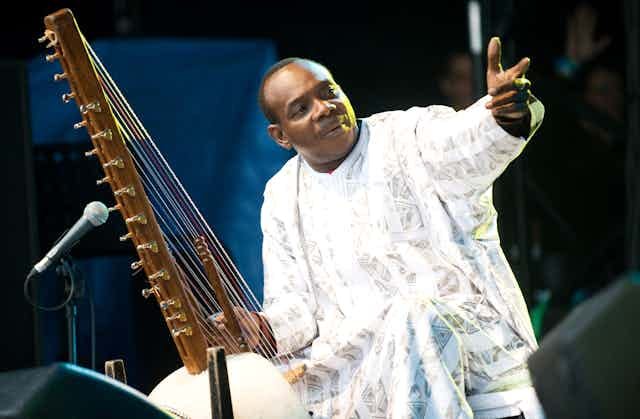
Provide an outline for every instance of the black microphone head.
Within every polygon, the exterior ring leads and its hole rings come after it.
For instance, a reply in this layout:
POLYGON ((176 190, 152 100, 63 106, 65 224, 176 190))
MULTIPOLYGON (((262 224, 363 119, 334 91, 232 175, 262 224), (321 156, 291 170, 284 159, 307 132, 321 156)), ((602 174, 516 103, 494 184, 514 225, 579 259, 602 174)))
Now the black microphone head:
POLYGON ((103 224, 107 221, 109 212, 105 204, 101 202, 97 201, 93 201, 86 206, 84 210, 83 215, 93 226, 98 226, 103 224))

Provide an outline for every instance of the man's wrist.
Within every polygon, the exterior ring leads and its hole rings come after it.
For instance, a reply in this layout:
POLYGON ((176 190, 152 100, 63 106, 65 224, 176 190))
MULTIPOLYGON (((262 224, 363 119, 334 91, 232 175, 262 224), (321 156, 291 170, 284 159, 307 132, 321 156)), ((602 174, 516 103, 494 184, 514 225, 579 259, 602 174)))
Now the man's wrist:
POLYGON ((531 115, 528 111, 527 114, 521 118, 515 119, 511 119, 498 116, 494 116, 495 119, 498 125, 511 135, 515 137, 521 137, 528 138, 530 133, 531 115))

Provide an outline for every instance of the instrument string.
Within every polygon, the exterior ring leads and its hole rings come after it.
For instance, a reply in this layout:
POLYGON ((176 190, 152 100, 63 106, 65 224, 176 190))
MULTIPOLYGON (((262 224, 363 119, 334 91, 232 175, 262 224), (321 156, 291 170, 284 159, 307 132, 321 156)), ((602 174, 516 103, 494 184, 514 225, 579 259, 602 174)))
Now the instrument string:
MULTIPOLYGON (((240 301, 242 300, 240 296, 236 295, 232 295, 232 298, 235 297, 234 299, 238 301, 240 301)), ((154 168, 153 164, 152 166, 149 166, 153 169, 154 168)), ((234 288, 232 291, 235 293, 235 292, 234 288)), ((133 144, 135 147, 135 142, 133 144)), ((140 170, 143 172, 144 172, 144 170, 140 170)), ((114 108, 116 107, 115 105, 114 108)), ((161 199, 161 194, 160 197, 161 199)), ((125 123, 124 125, 126 125, 125 123)))
MULTIPOLYGON (((223 249, 216 237, 210 232, 208 228, 203 229, 207 232, 209 237, 213 236, 213 240, 209 240, 215 245, 215 252, 211 252, 214 254, 216 261, 216 266, 221 272, 224 285, 229 295, 230 299, 234 300, 235 304, 242 307, 246 307, 248 305, 245 298, 241 295, 239 293, 235 286, 231 286, 232 282, 228 277, 228 275, 233 277, 247 289, 248 287, 231 262, 226 252, 219 250, 223 249)), ((105 77, 106 71, 100 63, 97 67, 101 67, 99 72, 103 74, 102 81, 105 88, 109 91, 112 103, 113 103, 115 109, 116 107, 120 109, 119 115, 123 125, 130 129, 128 141, 134 148, 137 154, 144 157, 144 160, 148 161, 150 153, 137 147, 136 141, 133 141, 131 137, 135 138, 136 134, 141 135, 141 133, 147 131, 142 127, 138 127, 139 124, 134 121, 134 119, 138 121, 135 115, 127 117, 127 114, 131 114, 132 112, 129 107, 124 104, 120 104, 120 101, 115 93, 117 88, 113 89, 114 85, 105 81, 110 80, 110 76, 105 77), (121 111, 124 107, 124 113, 121 111)), ((188 214, 184 214, 184 212, 180 211, 181 215, 187 219, 183 223, 198 236, 197 232, 194 231, 193 223, 194 221, 198 224, 202 224, 202 216, 198 213, 200 220, 196 219, 188 214)), ((157 167, 166 168, 167 166, 163 157, 162 159, 165 164, 143 164, 154 173, 156 178, 161 179, 166 176, 159 175, 154 169, 157 167)), ((251 316, 249 319, 255 332, 260 335, 262 335, 261 329, 251 316)), ((159 152, 150 138, 144 138, 145 141, 141 141, 142 144, 152 144, 154 145, 153 154, 159 154, 159 152)), ((252 305, 260 306, 252 293, 248 293, 254 300, 252 305)), ((271 356, 276 354, 275 348, 271 347, 269 350, 271 356)), ((173 193, 167 193, 170 197, 175 197, 176 193, 174 188, 171 189, 174 189, 173 193)), ((185 205, 175 204, 173 205, 183 210, 185 205)), ((157 197, 161 199, 162 194, 155 190, 157 197)), ((195 276, 192 272, 192 275, 185 275, 185 278, 191 278, 195 276)), ((174 182, 177 180, 175 174, 171 173, 174 182)), ((177 183, 167 182, 159 182, 162 183, 172 185, 177 183)), ((174 218, 176 225, 180 227, 180 223, 174 218)), ((153 185, 153 182, 147 181, 147 185, 153 185)), ((191 206, 186 206, 189 210, 193 209, 193 205, 191 206)), ((193 246, 187 246, 187 249, 193 249, 193 246)), ((138 164, 142 169, 142 165, 138 161, 138 164)), ((200 283, 197 288, 202 288, 200 283)), ((270 340, 264 339, 265 343, 270 340)), ((184 250, 184 245, 180 247, 184 250)), ((202 272, 199 268, 197 272, 202 272)), ((209 293, 209 298, 211 301, 211 297, 209 293)), ((205 324, 210 325, 206 321, 205 324)), ((142 170, 143 174, 146 171, 142 170)))
MULTIPOLYGON (((189 243, 185 244, 185 240, 180 238, 174 233, 170 223, 165 218, 164 212, 173 218, 173 212, 169 210, 167 205, 162 198, 162 195, 158 194, 159 199, 165 208, 160 208, 156 203, 151 203, 154 211, 161 225, 165 226, 162 230, 172 255, 177 258, 176 265, 181 274, 179 280, 183 283, 191 278, 196 280, 204 277, 199 261, 193 260, 196 258, 189 243), (166 231, 170 232, 171 237, 167 235, 166 231), (183 271, 188 271, 188 275, 183 271)), ((207 287, 186 284, 182 288, 190 293, 191 300, 189 302, 195 315, 197 316, 196 320, 207 336, 207 341, 212 344, 216 342, 216 331, 214 330, 203 309, 202 303, 208 304, 208 313, 222 310, 207 287)), ((227 332, 221 336, 226 345, 236 350, 238 349, 232 336, 227 332)), ((143 178, 143 182, 147 191, 153 191, 157 194, 155 184, 143 178)), ((141 173, 145 173, 141 164, 135 156, 132 156, 141 173)), ((178 224, 177 227, 182 230, 182 226, 178 224)), ((183 229, 181 233, 186 235, 183 229)), ((218 329, 218 335, 221 335, 218 329)), ((147 177, 143 174, 142 177, 147 177)))
MULTIPOLYGON (((189 269, 191 275, 185 275, 184 278, 195 278, 204 277, 199 263, 193 263, 193 248, 190 242, 186 247, 183 243, 184 239, 181 240, 176 234, 172 234, 173 240, 164 233, 168 231, 173 233, 174 229, 171 224, 161 215, 163 211, 156 203, 152 202, 152 206, 157 216, 159 216, 161 222, 166 228, 162 229, 167 242, 172 248, 174 255, 178 255, 182 260, 183 264, 189 269), (182 257, 185 254, 191 257, 191 263, 182 257), (180 250, 176 249, 175 243, 179 243, 180 250)), ((182 229, 182 226, 173 216, 174 212, 170 210, 163 198, 163 194, 157 191, 156 184, 148 179, 147 173, 153 171, 153 167, 140 162, 136 157, 136 153, 132 153, 132 157, 137 166, 146 190, 152 191, 151 195, 159 201, 165 208, 166 213, 172 216, 175 226, 182 229), (149 170, 144 170, 146 165, 149 170)), ((206 287, 199 286, 189 288, 196 288, 200 294, 200 298, 195 300, 207 303, 216 303, 212 295, 206 287), (202 292, 203 291, 208 294, 203 297, 202 292)), ((131 133, 129 125, 121 122, 120 125, 126 140, 131 140, 131 133)), ((113 109, 116 117, 122 121, 121 108, 115 103, 111 103, 113 109)), ((220 307, 217 304, 211 311, 220 311, 220 307)), ((234 343, 236 339, 224 339, 230 342, 234 343)), ((182 233, 185 237, 187 233, 182 230, 182 233)), ((203 323, 210 326, 210 322, 203 323)), ((132 143, 135 148, 135 142, 132 143)))
MULTIPOLYGON (((184 217, 184 211, 179 211, 184 219, 183 223, 192 230, 194 229, 193 224, 200 225, 200 232, 204 232, 210 243, 214 245, 212 253, 217 262, 216 264, 225 288, 230 291, 232 295, 230 299, 234 299, 238 306, 245 307, 245 304, 255 309, 251 311, 260 311, 261 305, 246 282, 242 277, 215 235, 211 230, 186 191, 164 159, 144 127, 130 107, 113 81, 104 67, 86 41, 85 42, 88 49, 102 68, 105 75, 102 79, 103 88, 112 83, 114 87, 111 97, 117 99, 112 102, 122 102, 125 111, 121 120, 129 122, 121 125, 129 127, 138 135, 131 135, 128 139, 128 143, 133 145, 135 151, 135 142, 132 138, 139 140, 143 144, 148 144, 159 158, 160 163, 159 166, 169 173, 169 185, 177 185, 182 194, 178 193, 168 193, 174 199, 176 195, 184 205, 176 204, 181 210, 186 207, 188 212, 196 211, 195 224, 192 217, 184 217), (236 288, 227 277, 227 273, 235 280, 235 284, 239 285, 243 289, 244 294, 248 299, 239 297, 236 293, 236 288), (123 100, 117 100, 118 96, 123 100)), ((276 348, 269 345, 269 354, 262 354, 269 358, 275 363, 287 364, 296 358, 290 353, 278 354, 276 348)), ((212 329, 205 313, 203 316, 202 305, 197 304, 197 309, 198 320, 201 324, 201 328, 208 336, 211 341, 217 342, 217 339, 211 335, 212 329)), ((235 340, 228 336, 224 339, 227 347, 234 348, 235 340)), ((185 291, 193 296, 192 288, 202 288, 200 287, 185 286, 185 291)), ((306 391, 299 391, 302 402, 306 402, 306 391)), ((253 327, 262 336, 260 327, 254 322, 253 327)), ((192 249, 193 243, 188 243, 187 249, 192 249)), ((193 278, 198 276, 184 275, 184 278, 193 278)), ((303 376, 302 383, 307 382, 306 377, 303 376)), ((270 339, 263 339, 264 342, 269 343, 270 339)), ((138 151, 138 154, 142 156, 146 154, 138 151)), ((181 259, 181 252, 176 252, 181 259)), ((199 263, 198 266, 198 272, 201 272, 199 263)), ((175 224, 180 225, 177 219, 175 224)), ((150 185, 154 182, 146 182, 150 185)), ((190 266, 186 262, 185 266, 190 266)), ((168 240, 169 244, 173 241, 168 240)), ((178 244, 182 241, 177 240, 178 244)), ((191 300, 196 301, 195 297, 191 300)), ((249 319, 253 320, 252 315, 249 319)), ((159 175, 157 178, 162 179, 159 175)))
MULTIPOLYGON (((175 219, 174 212, 170 210, 169 205, 164 201, 163 196, 156 188, 156 183, 149 181, 147 173, 154 170, 136 157, 137 153, 133 153, 132 158, 139 170, 145 189, 160 202, 151 202, 154 212, 161 223, 165 228, 162 229, 163 235, 170 248, 172 256, 180 258, 180 268, 186 267, 189 272, 189 276, 183 273, 181 280, 192 278, 197 279, 202 278, 206 279, 199 262, 194 254, 193 247, 189 244, 185 245, 183 240, 175 233, 171 223, 165 219, 164 213, 169 215, 173 220, 176 227, 181 230, 180 232, 184 237, 188 234, 183 230, 183 226, 175 219), (170 232, 172 236, 168 236, 166 232, 170 232)), ((220 311, 221 309, 207 288, 202 286, 188 286, 189 289, 195 288, 198 293, 200 298, 195 297, 192 292, 192 300, 212 304, 214 306, 209 306, 210 312, 220 311), (206 295, 202 295, 203 291, 206 295)), ((200 324, 206 329, 211 341, 211 327, 210 322, 198 320, 200 324)), ((130 140, 130 134, 129 128, 126 124, 122 124, 123 134, 126 139, 130 140)), ((237 346, 234 339, 230 335, 224 337, 225 343, 231 343, 231 346, 237 346)), ((112 108, 116 117, 120 117, 118 106, 113 106, 112 108)), ((200 305, 191 308, 202 312, 200 305)))
MULTIPOLYGON (((185 275, 186 278, 192 278, 201 280, 204 276, 198 260, 196 258, 189 243, 185 244, 184 236, 188 234, 179 223, 175 224, 175 211, 171 211, 170 204, 166 203, 161 194, 157 193, 156 184, 148 180, 144 168, 144 163, 139 161, 136 157, 132 155, 135 163, 139 168, 141 176, 145 189, 152 194, 157 195, 157 202, 150 202, 159 222, 163 226, 162 231, 166 241, 169 246, 171 255, 178 258, 177 262, 187 268, 189 275, 185 275), (173 223, 167 220, 167 217, 173 218, 173 223), (176 226, 179 231, 175 232, 176 226), (180 233, 182 237, 178 236, 180 233)), ((215 304, 212 294, 209 294, 205 296, 201 296, 200 300, 215 304)), ((199 291, 208 292, 207 288, 203 287, 198 287, 199 291)))

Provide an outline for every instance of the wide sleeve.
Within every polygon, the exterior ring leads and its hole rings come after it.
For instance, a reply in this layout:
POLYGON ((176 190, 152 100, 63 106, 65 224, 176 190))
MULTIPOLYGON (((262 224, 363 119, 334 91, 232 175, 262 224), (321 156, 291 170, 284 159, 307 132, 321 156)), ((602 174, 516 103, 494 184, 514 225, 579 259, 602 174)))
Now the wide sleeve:
POLYGON ((529 107, 531 112, 530 134, 527 138, 510 136, 496 121, 489 110, 484 106, 492 97, 485 96, 467 109, 456 112, 449 108, 441 106, 434 106, 427 108, 412 108, 409 112, 419 112, 416 122, 414 140, 424 163, 440 190, 450 194, 461 196, 476 192, 484 192, 506 168, 510 162, 518 156, 542 122, 544 111, 543 104, 534 97, 529 107))
MULTIPOLYGON (((316 309, 315 298, 306 280, 296 256, 295 245, 295 238, 288 233, 288 227, 286 222, 280 214, 288 213, 287 208, 278 208, 277 195, 267 188, 261 214, 261 224, 263 235, 264 293, 263 313, 272 329, 279 354, 294 352, 307 346, 317 336, 317 324, 314 316, 316 309)), ((280 195, 290 198, 291 191, 283 191, 280 195)))

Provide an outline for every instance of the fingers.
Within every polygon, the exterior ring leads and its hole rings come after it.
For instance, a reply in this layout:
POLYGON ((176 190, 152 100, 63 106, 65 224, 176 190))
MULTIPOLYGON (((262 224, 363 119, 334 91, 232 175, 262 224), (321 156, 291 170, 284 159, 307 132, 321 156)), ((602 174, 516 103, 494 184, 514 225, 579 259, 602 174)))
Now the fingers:
POLYGON ((508 77, 512 78, 513 77, 523 77, 528 69, 531 61, 529 57, 525 57, 520 60, 517 64, 510 68, 506 72, 508 77))
MULTIPOLYGON (((260 339, 260 333, 258 320, 252 316, 258 314, 256 313, 250 312, 240 307, 234 307, 234 312, 239 323, 239 325, 248 345, 253 348, 259 345, 260 339)), ((226 337, 230 336, 231 332, 226 326, 227 321, 224 313, 220 313, 213 318, 213 322, 218 331, 221 335, 226 337)))
POLYGON ((226 319, 223 313, 220 313, 213 318, 213 324, 216 328, 222 335, 226 335, 228 332, 225 326, 226 319))
POLYGON ((493 99, 486 103, 485 107, 489 109, 495 108, 511 103, 528 103, 530 96, 530 92, 527 88, 526 90, 510 90, 505 93, 498 96, 493 97, 493 99))
POLYGON ((487 61, 488 65, 487 72, 491 74, 496 74, 502 71, 501 60, 501 43, 499 37, 493 37, 490 41, 487 50, 487 61))
POLYGON ((255 349, 260 343, 261 339, 260 335, 260 331, 259 320, 253 316, 257 316, 257 313, 242 310, 242 314, 239 315, 240 324, 247 343, 250 347, 255 349))
POLYGON ((488 90, 488 94, 494 97, 501 95, 513 90, 524 91, 530 89, 531 83, 528 79, 524 78, 514 78, 516 79, 507 80, 488 90))
POLYGON ((523 58, 515 65, 503 72, 501 64, 501 43, 498 37, 493 37, 490 41, 487 50, 488 65, 487 68, 487 79, 488 95, 495 96, 514 89, 523 90, 529 89, 530 82, 524 77, 529 68, 531 60, 527 57, 523 58))
POLYGON ((529 111, 528 106, 526 102, 513 102, 508 104, 496 107, 490 110, 495 118, 514 120, 517 120, 525 117, 529 111))
MULTIPOLYGON (((239 322, 243 323, 247 323, 250 319, 250 315, 251 313, 244 309, 240 307, 233 307, 234 313, 239 322)), ((225 329, 225 325, 227 321, 225 314, 221 312, 214 317, 213 320, 216 325, 220 330, 225 329)))

